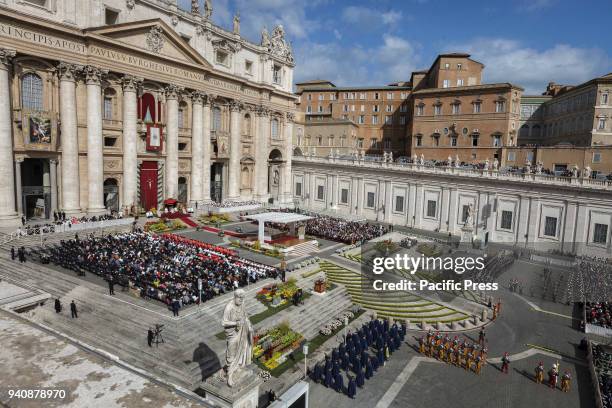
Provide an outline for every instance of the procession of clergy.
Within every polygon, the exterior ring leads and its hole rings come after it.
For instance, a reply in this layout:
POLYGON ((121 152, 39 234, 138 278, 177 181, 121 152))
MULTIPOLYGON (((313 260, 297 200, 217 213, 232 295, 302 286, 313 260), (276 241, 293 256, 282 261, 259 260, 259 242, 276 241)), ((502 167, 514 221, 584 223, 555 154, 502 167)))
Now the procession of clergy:
POLYGON ((336 348, 332 348, 331 355, 325 355, 325 361, 315 365, 311 374, 314 381, 322 384, 326 387, 331 388, 338 392, 347 394, 351 398, 355 398, 357 387, 362 388, 367 380, 373 377, 378 370, 402 344, 406 335, 406 326, 395 323, 391 325, 389 321, 372 318, 372 320, 362 325, 360 329, 353 333, 349 332, 342 343, 336 348), (348 379, 346 388, 341 371, 346 372, 348 379))

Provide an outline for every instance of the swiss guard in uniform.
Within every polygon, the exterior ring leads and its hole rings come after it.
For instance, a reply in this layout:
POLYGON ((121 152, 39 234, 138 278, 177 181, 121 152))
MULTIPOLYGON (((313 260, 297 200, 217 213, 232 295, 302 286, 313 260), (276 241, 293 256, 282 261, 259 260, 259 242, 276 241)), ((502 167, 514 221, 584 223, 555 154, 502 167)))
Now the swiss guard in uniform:
POLYGON ((570 387, 571 375, 569 372, 570 371, 565 371, 563 377, 562 375, 561 384, 561 390, 564 392, 568 392, 570 391, 570 387))
POLYGON ((535 369, 535 379, 537 384, 541 384, 543 382, 544 376, 544 367, 543 362, 539 362, 538 366, 535 369))

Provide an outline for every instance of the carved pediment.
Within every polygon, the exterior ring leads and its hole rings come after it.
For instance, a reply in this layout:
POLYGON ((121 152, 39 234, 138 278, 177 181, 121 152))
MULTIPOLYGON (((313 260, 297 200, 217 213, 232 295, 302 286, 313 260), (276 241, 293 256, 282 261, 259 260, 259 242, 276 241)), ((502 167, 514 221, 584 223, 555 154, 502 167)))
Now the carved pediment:
POLYGON ((145 51, 169 58, 173 60, 201 65, 210 68, 211 64, 185 41, 182 37, 160 19, 150 20, 119 24, 85 30, 89 33, 97 35, 135 47, 142 49, 145 51))

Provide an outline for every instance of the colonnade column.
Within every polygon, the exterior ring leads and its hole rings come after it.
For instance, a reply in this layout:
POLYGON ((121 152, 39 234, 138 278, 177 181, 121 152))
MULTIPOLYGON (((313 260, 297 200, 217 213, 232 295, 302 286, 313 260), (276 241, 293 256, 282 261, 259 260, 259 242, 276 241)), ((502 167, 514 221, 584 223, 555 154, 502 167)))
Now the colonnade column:
POLYGON ((88 183, 88 203, 87 212, 90 214, 99 214, 105 212, 103 189, 104 172, 103 165, 102 108, 102 98, 101 83, 102 75, 107 72, 93 66, 85 66, 84 71, 86 77, 87 97, 87 130, 88 134, 87 141, 88 183))
POLYGON ((197 91, 191 94, 192 106, 192 147, 191 170, 191 206, 195 207, 196 203, 201 204, 203 197, 203 110, 203 100, 206 96, 202 93, 197 91))
POLYGON ((212 201, 210 196, 211 188, 210 182, 211 178, 211 122, 212 118, 211 113, 211 105, 215 98, 215 95, 208 95, 203 100, 203 138, 202 155, 203 159, 202 161, 203 171, 202 175, 203 179, 202 187, 203 191, 202 195, 204 202, 212 201))
POLYGON ((22 172, 21 165, 25 159, 22 157, 15 157, 15 174, 16 196, 16 201, 17 213, 20 215, 25 215, 23 211, 22 183, 22 172))
POLYGON ((228 189, 228 200, 240 199, 240 167, 241 145, 240 137, 241 129, 241 114, 242 104, 237 101, 232 101, 230 105, 230 143, 229 166, 228 189))
POLYGON ((77 214, 81 212, 80 200, 79 157, 76 100, 76 75, 81 71, 82 67, 72 64, 61 62, 58 67, 60 92, 61 148, 62 146, 62 178, 63 182, 62 191, 62 209, 67 214, 77 214))
POLYGON ((166 165, 165 163, 166 174, 165 181, 166 185, 165 194, 166 198, 178 198, 178 100, 182 89, 174 85, 168 85, 165 89, 167 111, 166 130, 166 165))
POLYGON ((137 179, 138 175, 137 168, 138 165, 137 158, 137 92, 142 79, 127 75, 122 78, 123 92, 123 181, 123 204, 124 208, 129 208, 133 205, 137 205, 137 179))
MULTIPOLYGON (((18 215, 15 210, 14 166, 13 157, 13 144, 12 129, 10 88, 9 73, 11 67, 12 61, 16 54, 14 50, 0 48, 0 173, 2 176, 0 179, 0 220, 4 221, 8 221, 13 225, 17 225, 19 221, 18 215)), ((16 197, 20 200, 22 197, 16 197)))
POLYGON ((293 142, 293 130, 294 114, 290 112, 286 113, 285 129, 285 149, 284 156, 285 164, 283 169, 284 173, 282 177, 283 183, 281 194, 285 203, 292 203, 293 198, 292 193, 292 164, 293 142))

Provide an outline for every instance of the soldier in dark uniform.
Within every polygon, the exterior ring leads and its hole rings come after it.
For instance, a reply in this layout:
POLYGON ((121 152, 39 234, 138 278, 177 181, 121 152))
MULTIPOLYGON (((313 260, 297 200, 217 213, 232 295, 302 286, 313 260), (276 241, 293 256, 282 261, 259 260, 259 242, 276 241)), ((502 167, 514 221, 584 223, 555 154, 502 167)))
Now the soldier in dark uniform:
POLYGON ((322 372, 320 364, 316 363, 313 372, 313 379, 315 383, 319 383, 321 379, 322 372))
POLYGON ((363 375, 363 370, 359 370, 356 374, 356 383, 359 388, 361 388, 364 386, 365 382, 364 373, 363 375))
POLYGON ((15 258, 15 249, 13 245, 11 248, 11 260, 13 260, 14 262, 15 258))
POLYGON ((372 364, 369 358, 366 360, 365 367, 365 377, 366 379, 370 379, 373 375, 373 369, 372 364))
POLYGON ((76 305, 74 300, 73 299, 70 305, 71 313, 71 317, 74 318, 78 318, 78 314, 76 305))
POLYGON ((56 313, 60 313, 62 308, 62 306, 59 298, 56 298, 54 304, 54 306, 56 313))
POLYGON ((152 347, 152 343, 154 335, 152 329, 150 328, 148 329, 147 338, 147 342, 149 347, 152 347))
POLYGON ((353 377, 349 375, 349 379, 347 391, 347 396, 348 394, 349 398, 354 399, 354 398, 356 394, 356 385, 355 381, 353 377))
POLYGON ((501 371, 504 373, 508 374, 509 366, 510 361, 508 355, 509 355, 508 352, 505 352, 503 357, 502 358, 502 364, 501 371))
POLYGON ((334 380, 334 387, 335 391, 342 393, 344 388, 343 383, 343 379, 342 375, 339 372, 335 375, 334 380))

